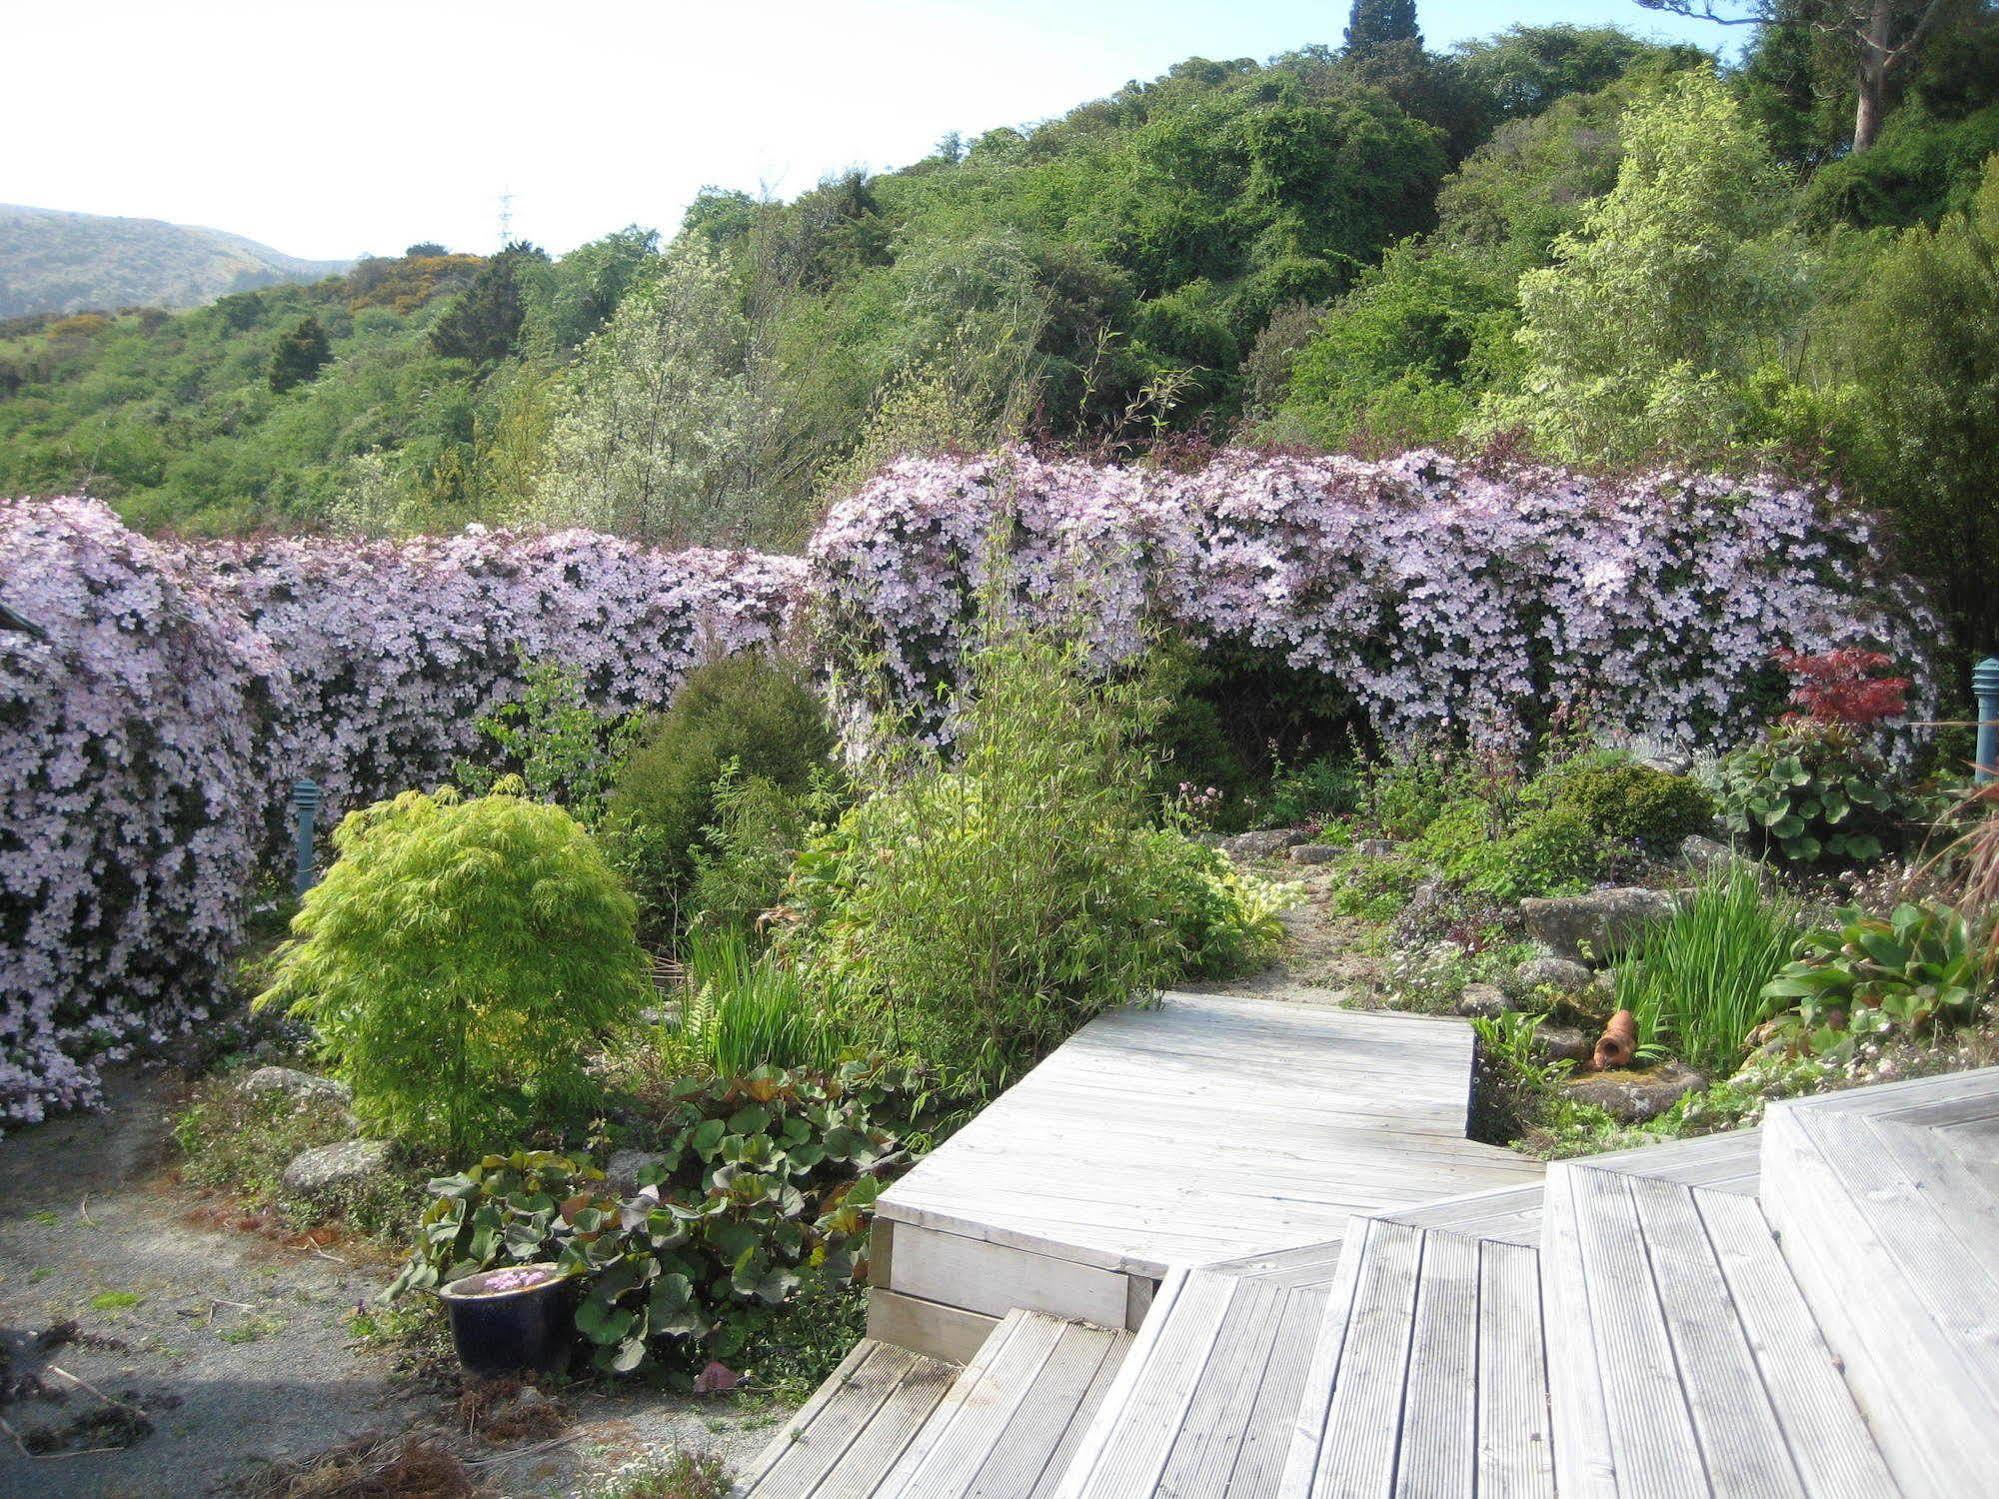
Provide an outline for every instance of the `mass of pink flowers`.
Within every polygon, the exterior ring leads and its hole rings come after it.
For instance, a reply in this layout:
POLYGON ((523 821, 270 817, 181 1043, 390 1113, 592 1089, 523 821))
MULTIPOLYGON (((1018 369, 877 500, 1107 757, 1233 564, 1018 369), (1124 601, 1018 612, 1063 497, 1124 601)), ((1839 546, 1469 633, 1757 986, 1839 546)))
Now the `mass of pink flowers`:
POLYGON ((289 783, 307 775, 327 791, 326 816, 441 778, 478 746, 476 720, 523 690, 522 653, 575 668, 604 709, 662 707, 693 663, 788 635, 808 610, 824 639, 880 654, 901 693, 923 702, 953 678, 988 568, 1003 551, 1030 610, 1075 620, 1106 658, 1135 651, 1149 627, 1256 647, 1336 679, 1384 736, 1437 727, 1517 739, 1558 705, 1588 699, 1599 721, 1681 747, 1720 747, 1756 729, 1773 652, 1884 651, 1912 678, 1911 709, 1934 701, 1924 655, 1939 630, 1907 587, 1874 576, 1875 537, 1818 491, 1778 481, 1665 473, 1607 481, 1544 468, 1477 467, 1424 451, 1383 462, 1223 453, 1193 471, 1105 466, 1015 452, 897 462, 826 516, 804 559, 737 552, 658 553, 600 534, 482 532, 394 543, 313 538, 212 543, 147 542, 92 500, 0 501, 0 600, 43 633, 0 627, 0 1122, 95 1099, 95 1062, 191 1022, 211 999, 259 877, 282 868, 289 783))
POLYGON ((522 651, 577 668, 604 708, 663 707, 684 672, 705 657, 775 640, 787 627, 805 580, 801 559, 698 550, 666 555, 593 533, 472 534, 394 544, 320 539, 173 545, 141 539, 93 500, 0 501, 0 599, 46 635, 0 629, 0 1122, 95 1101, 98 1061, 191 1022, 210 1001, 261 873, 285 868, 289 785, 304 775, 327 791, 321 828, 365 802, 447 778, 456 759, 477 750, 476 719, 523 689, 522 651))
POLYGON ((1483 467, 1422 450, 1384 461, 1223 452, 1196 470, 1106 467, 1017 451, 993 456, 905 458, 832 511, 812 541, 813 589, 834 629, 879 653, 898 689, 921 700, 951 678, 972 614, 968 601, 995 560, 994 524, 1005 525, 1004 552, 1031 607, 1077 616, 1106 655, 1136 649, 1145 620, 1162 620, 1203 642, 1238 641, 1336 679, 1384 736, 1438 727, 1517 740, 1560 704, 1587 701, 1598 724, 1682 749, 1722 747, 1756 730, 1765 709, 1773 650, 1820 652, 1866 643, 1911 666, 1917 701, 1931 697, 1923 662, 1938 627, 1911 588, 1876 576, 1877 544, 1866 519, 1837 512, 1825 492, 1767 477, 1742 478, 1662 472, 1608 480, 1545 467, 1483 467))

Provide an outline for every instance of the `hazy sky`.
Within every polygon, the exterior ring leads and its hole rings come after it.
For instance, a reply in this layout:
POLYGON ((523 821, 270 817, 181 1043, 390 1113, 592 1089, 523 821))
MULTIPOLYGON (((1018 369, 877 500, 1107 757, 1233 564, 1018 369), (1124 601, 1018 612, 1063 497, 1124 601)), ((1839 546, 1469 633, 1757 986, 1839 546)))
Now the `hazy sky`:
MULTIPOLYGON (((774 0, 683 3, 679 0, 255 0, 125 0, 0 0, 0 31, 10 56, 0 202, 207 224, 315 259, 394 252, 421 238, 481 252, 496 244, 500 193, 512 192, 513 232, 557 252, 633 221, 670 229, 703 184, 791 194, 844 167, 893 168, 926 155, 942 135, 1040 120, 1194 55, 1261 58, 1311 42, 1339 43, 1346 0, 774 0)), ((1420 0, 1418 17, 1433 48, 1521 21, 1609 21, 1710 46, 1740 40, 1735 32, 1664 18, 1627 0, 1420 0)))

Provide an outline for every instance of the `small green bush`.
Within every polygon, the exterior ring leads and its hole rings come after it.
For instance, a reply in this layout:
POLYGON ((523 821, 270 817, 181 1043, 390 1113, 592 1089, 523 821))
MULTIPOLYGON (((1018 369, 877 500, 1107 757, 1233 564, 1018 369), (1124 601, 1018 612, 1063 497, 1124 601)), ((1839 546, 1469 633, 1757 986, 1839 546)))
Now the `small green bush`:
POLYGON ((1256 970, 1273 957, 1285 934, 1280 913, 1297 901, 1292 889, 1241 870, 1218 850, 1190 840, 1176 829, 1158 829, 1139 835, 1131 867, 1133 877, 1158 893, 1163 909, 1170 914, 1178 943, 1181 972, 1196 978, 1227 978, 1256 970))
POLYGON ((1369 765, 1364 773, 1361 807, 1362 816, 1385 837, 1401 841, 1418 837, 1449 803, 1463 795, 1464 771, 1457 757, 1438 745, 1420 742, 1393 748, 1384 758, 1369 765))
POLYGON ((275 1005, 310 1023, 324 1055, 354 1090, 354 1110, 367 1126, 410 1140, 441 1141, 458 1153, 537 1128, 578 1119, 598 1096, 583 1064, 588 1044, 652 997, 644 955, 633 937, 634 906, 586 833, 568 812, 512 794, 505 781, 495 795, 466 800, 447 787, 434 795, 411 792, 347 816, 333 836, 339 859, 305 898, 259 1006, 275 1005))
POLYGON ((1688 836, 1710 830, 1717 810, 1708 794, 1690 778, 1663 772, 1627 759, 1583 759, 1553 772, 1551 806, 1575 810, 1600 836, 1619 841, 1638 841, 1656 851, 1673 849, 1688 836))
POLYGON ((865 771, 865 797, 801 853, 790 898, 800 921, 786 939, 822 1000, 854 1030, 915 1054, 971 1092, 995 1092, 1094 1015, 1111 1006, 1147 998, 1175 971, 1178 956, 1174 917, 1164 892, 1133 876, 1133 846, 1153 815, 1151 764, 1143 742, 1157 709, 1142 683, 1102 680, 1084 643, 1030 627, 989 596, 983 603, 981 647, 969 653, 954 710, 956 734, 951 761, 917 746, 879 755, 865 771))
POLYGON ((607 835, 615 860, 640 901, 646 934, 661 941, 678 934, 681 908, 709 827, 717 820, 715 789, 731 765, 739 783, 759 778, 784 791, 799 794, 828 762, 836 741, 819 698, 802 667, 786 658, 755 650, 711 662, 689 674, 670 706, 627 759, 607 802, 607 835))
POLYGON ((1773 725, 1761 741, 1728 754, 1719 765, 1724 820, 1729 830, 1750 840, 1759 852, 1779 852, 1794 863, 1859 862, 1880 857, 1900 810, 1884 764, 1849 727, 1806 720, 1773 725))
POLYGON ((1423 865, 1403 855, 1380 856, 1352 853, 1337 863, 1337 882, 1332 891, 1332 905, 1338 914, 1374 921, 1386 921, 1398 916, 1428 873, 1423 865))
POLYGON ((485 1157, 462 1173, 434 1180, 412 1257, 388 1292, 393 1297, 500 1265, 551 1261, 583 1282, 575 1327, 601 1370, 626 1374, 655 1359, 682 1383, 712 1359, 731 1365, 756 1339, 771 1347, 770 1328, 811 1280, 834 1285, 861 1278, 874 1202, 886 1180, 908 1161, 895 1136, 876 1122, 917 1086, 913 1073, 856 1060, 827 1075, 762 1068, 742 1078, 678 1084, 659 1121, 660 1162, 641 1171, 642 1190, 622 1201, 605 1187, 602 1171, 560 1154, 526 1151, 485 1157))
POLYGON ((1568 893, 1586 888, 1602 863, 1603 841, 1589 819, 1579 809, 1563 806, 1529 808, 1510 829, 1485 801, 1469 799, 1450 803, 1432 820, 1417 845, 1445 876, 1465 889, 1506 901, 1568 893))
POLYGON ((607 791, 643 725, 639 714, 600 714, 587 702, 582 677, 558 662, 533 658, 523 649, 517 651, 526 686, 521 697, 477 720, 476 728, 492 747, 483 757, 458 763, 453 780, 467 795, 485 795, 504 775, 518 774, 533 798, 562 805, 587 826, 600 820, 607 791))
POLYGON ((1736 865, 1699 886, 1672 917, 1649 931, 1615 977, 1615 1007, 1632 1011, 1641 1045, 1669 1048, 1717 1079, 1732 1073, 1743 1058, 1749 1033, 1763 1016, 1765 987, 1784 963, 1798 937, 1799 906, 1785 897, 1765 895, 1755 872, 1736 865))

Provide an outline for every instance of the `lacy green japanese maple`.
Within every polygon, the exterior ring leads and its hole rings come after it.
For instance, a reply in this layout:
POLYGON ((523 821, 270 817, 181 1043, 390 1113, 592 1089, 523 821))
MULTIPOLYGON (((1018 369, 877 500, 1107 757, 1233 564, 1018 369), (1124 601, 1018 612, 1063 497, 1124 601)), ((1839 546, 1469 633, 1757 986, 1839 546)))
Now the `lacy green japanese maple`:
POLYGON ((466 800, 447 788, 431 795, 410 792, 348 816, 333 836, 340 858, 307 897, 276 963, 276 979, 256 1004, 280 1006, 312 1026, 321 1049, 353 1090, 355 1111, 366 1125, 404 1138, 442 1141, 455 1153, 494 1144, 535 1127, 577 1118, 596 1097, 582 1061, 588 1043, 643 1004, 650 991, 643 952, 634 939, 635 907, 581 826, 565 810, 510 794, 504 780, 497 794, 466 800))

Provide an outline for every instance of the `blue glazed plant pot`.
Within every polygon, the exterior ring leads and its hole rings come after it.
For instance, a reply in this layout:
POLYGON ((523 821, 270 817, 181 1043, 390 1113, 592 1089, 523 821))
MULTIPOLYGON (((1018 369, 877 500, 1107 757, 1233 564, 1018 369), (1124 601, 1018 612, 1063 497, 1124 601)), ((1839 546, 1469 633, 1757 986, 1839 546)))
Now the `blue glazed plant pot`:
POLYGON ((439 1292, 449 1317, 455 1350, 462 1368, 482 1376, 559 1372, 567 1365, 574 1321, 566 1292, 568 1282, 551 1263, 504 1267, 482 1272, 448 1283, 439 1292), (515 1283, 529 1273, 536 1277, 525 1283, 515 1283))

